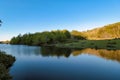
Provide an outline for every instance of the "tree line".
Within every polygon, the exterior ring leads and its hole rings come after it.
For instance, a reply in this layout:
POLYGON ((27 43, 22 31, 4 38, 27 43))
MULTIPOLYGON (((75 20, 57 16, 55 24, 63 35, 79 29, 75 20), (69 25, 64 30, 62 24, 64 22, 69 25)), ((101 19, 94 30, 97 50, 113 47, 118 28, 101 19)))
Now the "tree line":
POLYGON ((33 34, 29 33, 23 35, 19 34, 17 37, 13 37, 10 42, 10 44, 16 44, 31 45, 39 45, 37 46, 41 45, 54 44, 59 43, 63 43, 67 41, 73 39, 71 40, 76 39, 85 39, 81 36, 82 37, 78 36, 78 38, 75 34, 75 36, 72 34, 70 34, 72 33, 67 30, 53 30, 55 31, 52 31, 48 32, 50 31, 38 32, 33 34))

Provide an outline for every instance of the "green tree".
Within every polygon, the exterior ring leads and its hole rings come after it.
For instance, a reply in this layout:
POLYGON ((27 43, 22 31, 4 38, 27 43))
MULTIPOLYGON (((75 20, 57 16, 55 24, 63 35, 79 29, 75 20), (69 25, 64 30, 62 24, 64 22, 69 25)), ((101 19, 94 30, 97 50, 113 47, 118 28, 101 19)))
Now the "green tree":
POLYGON ((50 31, 46 31, 38 33, 30 34, 31 33, 22 35, 19 34, 17 37, 13 37, 10 42, 12 44, 17 44, 32 45, 44 45, 58 43, 63 42, 69 39, 71 39, 71 33, 69 31, 65 30, 56 30, 49 32, 50 31))

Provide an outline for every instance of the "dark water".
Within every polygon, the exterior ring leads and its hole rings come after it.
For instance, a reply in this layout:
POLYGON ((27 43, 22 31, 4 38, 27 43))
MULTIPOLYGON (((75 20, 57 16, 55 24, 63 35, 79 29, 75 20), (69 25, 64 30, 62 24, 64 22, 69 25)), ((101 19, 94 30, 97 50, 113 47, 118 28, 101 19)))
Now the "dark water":
POLYGON ((12 45, 0 44, 0 50, 6 51, 9 54, 11 54, 16 57, 16 61, 10 70, 10 74, 13 76, 13 80, 120 80, 120 50, 113 51, 103 50, 88 49, 80 50, 61 49, 50 47, 36 47, 32 46, 16 45, 12 45))

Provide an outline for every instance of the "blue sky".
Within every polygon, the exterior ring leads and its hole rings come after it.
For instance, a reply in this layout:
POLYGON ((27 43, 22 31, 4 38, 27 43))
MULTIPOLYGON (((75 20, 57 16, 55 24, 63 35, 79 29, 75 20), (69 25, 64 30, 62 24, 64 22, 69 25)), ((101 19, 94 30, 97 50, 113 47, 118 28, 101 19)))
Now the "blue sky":
POLYGON ((58 29, 62 29, 75 30, 81 31, 90 29, 103 26, 104 25, 112 23, 119 22, 120 20, 120 0, 0 0, 0 18, 3 22, 3 24, 1 28, 0 29, 0 40, 10 40, 10 38, 19 34, 20 33, 22 34, 30 32, 31 33, 37 32, 54 30, 58 29))

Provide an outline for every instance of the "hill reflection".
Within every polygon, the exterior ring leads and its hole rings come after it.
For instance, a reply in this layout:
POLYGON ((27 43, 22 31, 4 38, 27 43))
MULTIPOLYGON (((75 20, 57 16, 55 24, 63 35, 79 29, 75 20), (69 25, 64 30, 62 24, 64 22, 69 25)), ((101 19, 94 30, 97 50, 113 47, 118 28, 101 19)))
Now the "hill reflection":
POLYGON ((62 56, 67 58, 71 55, 76 56, 80 56, 78 55, 85 54, 93 55, 109 60, 114 60, 120 62, 120 50, 113 50, 99 49, 95 50, 97 49, 92 49, 88 48, 88 49, 77 50, 64 48, 49 47, 42 47, 41 50, 41 55, 45 57, 46 55, 46 57, 49 56, 53 56, 62 57, 62 56))
POLYGON ((111 50, 101 49, 95 50, 97 49, 91 49, 87 48, 89 49, 77 50, 73 51, 72 54, 73 56, 77 56, 83 54, 88 54, 97 56, 108 60, 114 60, 120 62, 120 50, 111 50))

